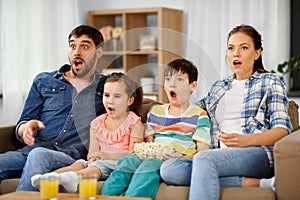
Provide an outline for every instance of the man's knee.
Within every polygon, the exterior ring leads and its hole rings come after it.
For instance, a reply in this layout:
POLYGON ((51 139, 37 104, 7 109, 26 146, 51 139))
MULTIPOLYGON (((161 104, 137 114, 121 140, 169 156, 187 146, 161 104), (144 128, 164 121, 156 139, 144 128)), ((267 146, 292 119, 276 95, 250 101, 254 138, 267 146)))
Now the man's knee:
POLYGON ((37 161, 44 161, 46 162, 51 155, 51 151, 53 151, 42 147, 38 147, 30 151, 30 153, 28 155, 28 161, 32 160, 37 161))

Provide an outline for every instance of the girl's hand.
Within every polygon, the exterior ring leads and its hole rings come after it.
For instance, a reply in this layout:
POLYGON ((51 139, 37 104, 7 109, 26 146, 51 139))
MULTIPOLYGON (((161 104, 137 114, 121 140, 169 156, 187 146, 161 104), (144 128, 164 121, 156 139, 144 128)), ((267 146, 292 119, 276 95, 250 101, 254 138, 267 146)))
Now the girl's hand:
POLYGON ((90 164, 98 159, 95 159, 97 158, 91 157, 92 158, 88 159, 88 164, 90 164))
POLYGON ((184 154, 183 154, 179 152, 176 152, 172 154, 166 154, 163 159, 163 160, 167 160, 173 158, 180 158, 184 157, 184 154))
POLYGON ((218 137, 219 140, 223 142, 226 146, 231 147, 245 147, 250 146, 249 143, 249 135, 244 134, 232 133, 226 133, 222 131, 221 131, 219 136, 218 137))
POLYGON ((88 153, 88 158, 87 156, 88 160, 92 159, 96 160, 100 160, 101 158, 101 152, 99 151, 95 152, 88 153))

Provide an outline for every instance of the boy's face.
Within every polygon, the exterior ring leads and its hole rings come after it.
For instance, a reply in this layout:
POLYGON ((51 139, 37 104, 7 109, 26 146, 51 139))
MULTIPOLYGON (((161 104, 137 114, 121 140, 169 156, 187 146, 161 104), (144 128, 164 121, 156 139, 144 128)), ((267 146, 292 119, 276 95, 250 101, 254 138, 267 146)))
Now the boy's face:
POLYGON ((189 102, 190 98, 191 92, 195 90, 197 86, 197 82, 195 81, 191 83, 189 83, 189 77, 187 73, 184 74, 180 72, 176 73, 173 73, 175 74, 165 76, 164 83, 164 89, 167 95, 170 104, 181 104, 189 102))

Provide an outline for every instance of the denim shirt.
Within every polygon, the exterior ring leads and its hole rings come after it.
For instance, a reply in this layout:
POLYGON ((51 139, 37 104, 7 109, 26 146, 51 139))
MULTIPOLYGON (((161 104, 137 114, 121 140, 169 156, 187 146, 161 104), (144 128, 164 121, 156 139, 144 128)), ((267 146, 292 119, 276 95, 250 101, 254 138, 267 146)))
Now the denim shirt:
POLYGON ((64 77, 64 72, 70 71, 71 67, 70 65, 63 65, 58 71, 48 72, 44 72, 37 75, 34 80, 25 103, 21 116, 17 124, 16 133, 17 139, 23 142, 17 133, 18 127, 23 123, 33 119, 37 119, 41 121, 45 124, 46 128, 42 130, 37 131, 35 136, 36 140, 33 147, 26 146, 18 150, 24 154, 27 155, 33 148, 42 147, 66 153, 74 159, 86 158, 89 141, 89 134, 90 122, 98 115, 105 113, 105 109, 102 103, 104 81, 108 78, 107 77, 97 72, 94 74, 94 78, 90 85, 78 93, 74 87, 64 77))
MULTIPOLYGON (((264 73, 256 72, 246 80, 244 91, 244 98, 241 111, 241 127, 244 134, 253 134, 263 132, 270 129, 278 127, 284 128, 290 133, 292 129, 291 123, 287 112, 288 106, 288 100, 287 98, 285 81, 283 77, 272 73, 264 73)), ((207 96, 197 102, 198 105, 207 111, 211 120, 211 132, 212 142, 211 146, 214 148, 219 148, 217 137, 220 131, 218 123, 215 116, 215 112, 219 101, 224 94, 229 89, 232 82, 235 77, 232 76, 221 80, 216 81, 211 88, 207 96)), ((273 166, 273 147, 263 147, 266 151, 270 162, 270 166, 273 166)))

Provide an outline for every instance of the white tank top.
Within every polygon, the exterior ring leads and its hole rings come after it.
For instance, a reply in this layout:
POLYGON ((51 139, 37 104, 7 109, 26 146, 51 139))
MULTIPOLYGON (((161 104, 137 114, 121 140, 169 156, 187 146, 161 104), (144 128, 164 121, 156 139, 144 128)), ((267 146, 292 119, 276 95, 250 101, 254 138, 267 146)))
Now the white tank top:
MULTIPOLYGON (((225 92, 224 96, 220 99, 216 109, 216 119, 219 125, 221 131, 225 132, 226 133, 234 133, 243 134, 241 127, 241 111, 244 98, 244 92, 245 84, 246 80, 233 80, 233 81, 229 89, 225 92)), ((223 142, 220 142, 220 147, 222 148, 227 147, 223 142)))

